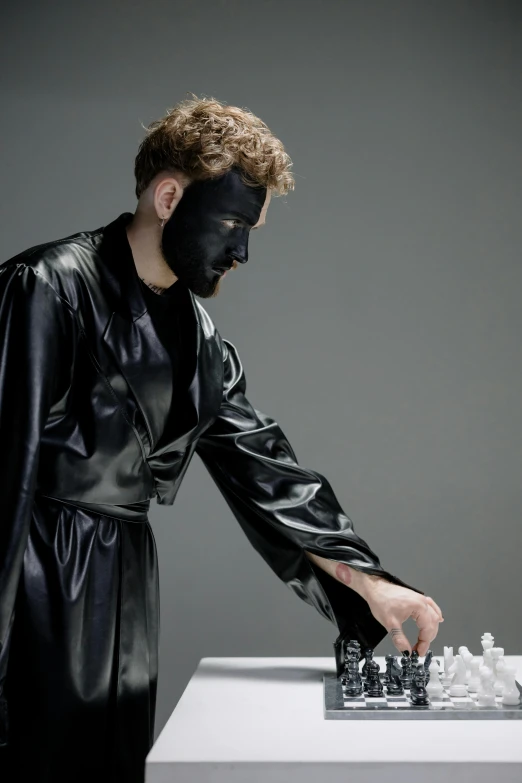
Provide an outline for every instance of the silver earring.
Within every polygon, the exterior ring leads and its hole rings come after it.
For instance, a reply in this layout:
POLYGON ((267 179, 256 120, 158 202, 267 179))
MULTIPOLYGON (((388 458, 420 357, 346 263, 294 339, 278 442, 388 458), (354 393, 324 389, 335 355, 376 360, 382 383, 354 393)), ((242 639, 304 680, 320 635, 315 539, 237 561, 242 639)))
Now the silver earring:
POLYGON ((165 222, 166 218, 164 216, 161 221, 160 225, 163 229, 165 222))

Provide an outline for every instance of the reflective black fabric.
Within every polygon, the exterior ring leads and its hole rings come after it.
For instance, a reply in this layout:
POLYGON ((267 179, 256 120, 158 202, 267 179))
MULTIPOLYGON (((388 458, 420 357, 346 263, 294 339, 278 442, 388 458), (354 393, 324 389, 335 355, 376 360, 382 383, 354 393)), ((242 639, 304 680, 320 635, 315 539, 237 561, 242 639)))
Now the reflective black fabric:
POLYGON ((304 549, 401 583, 382 568, 376 555, 356 533, 323 475, 300 465, 279 424, 249 404, 243 367, 233 343, 223 339, 205 310, 189 291, 183 318, 183 345, 186 350, 186 377, 177 385, 170 354, 161 341, 147 307, 125 232, 130 213, 125 213, 107 226, 29 249, 0 266, 0 781, 142 783, 145 756, 152 743, 156 693, 159 601, 156 547, 147 516, 150 499, 171 506, 194 452, 199 454, 253 546, 290 589, 363 645, 372 647, 386 634, 357 594, 311 566, 304 549), (173 415, 166 428, 175 395, 173 415))

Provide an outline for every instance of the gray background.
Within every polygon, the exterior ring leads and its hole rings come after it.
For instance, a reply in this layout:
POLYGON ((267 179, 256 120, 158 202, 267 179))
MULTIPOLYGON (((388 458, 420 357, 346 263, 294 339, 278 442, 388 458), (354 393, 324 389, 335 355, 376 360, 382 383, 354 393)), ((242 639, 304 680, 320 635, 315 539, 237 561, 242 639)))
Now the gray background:
MULTIPOLYGON (((478 653, 481 633, 490 630, 509 653, 521 653, 522 447, 522 354, 521 2, 358 2, 261 0, 257 2, 100 2, 84 3, 21 2, 2 7, 0 60, 2 132, 0 156, 2 225, 0 253, 3 260, 32 245, 103 225, 125 210, 135 210, 133 162, 145 126, 191 91, 251 109, 281 138, 294 162, 296 191, 271 203, 265 228, 251 235, 249 264, 226 277, 218 299, 203 301, 222 334, 237 345, 245 366, 251 403, 278 420, 302 464, 324 473, 360 534, 374 547, 387 569, 434 596, 446 615, 434 648, 465 644, 478 653)), ((152 507, 151 519, 158 543, 162 594, 162 636, 157 731, 161 729, 201 656, 331 655, 336 629, 286 588, 253 550, 200 461, 195 457, 173 508, 152 507)))

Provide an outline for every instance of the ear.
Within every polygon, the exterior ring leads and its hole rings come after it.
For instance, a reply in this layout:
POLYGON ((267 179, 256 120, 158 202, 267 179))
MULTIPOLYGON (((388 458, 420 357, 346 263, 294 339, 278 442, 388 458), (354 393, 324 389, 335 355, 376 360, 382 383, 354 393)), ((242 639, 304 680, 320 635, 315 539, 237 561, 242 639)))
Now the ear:
POLYGON ((184 182, 181 178, 171 174, 166 175, 159 180, 154 189, 154 208, 159 218, 168 220, 176 208, 183 195, 184 189, 184 182))

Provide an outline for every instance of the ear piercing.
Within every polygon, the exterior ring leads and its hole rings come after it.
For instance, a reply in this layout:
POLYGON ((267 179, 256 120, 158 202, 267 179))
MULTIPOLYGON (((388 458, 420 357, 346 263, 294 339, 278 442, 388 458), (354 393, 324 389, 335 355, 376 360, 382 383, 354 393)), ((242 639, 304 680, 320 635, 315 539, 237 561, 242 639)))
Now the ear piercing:
POLYGON ((165 223, 166 219, 167 218, 163 217, 160 223, 160 225, 163 229, 165 223))

